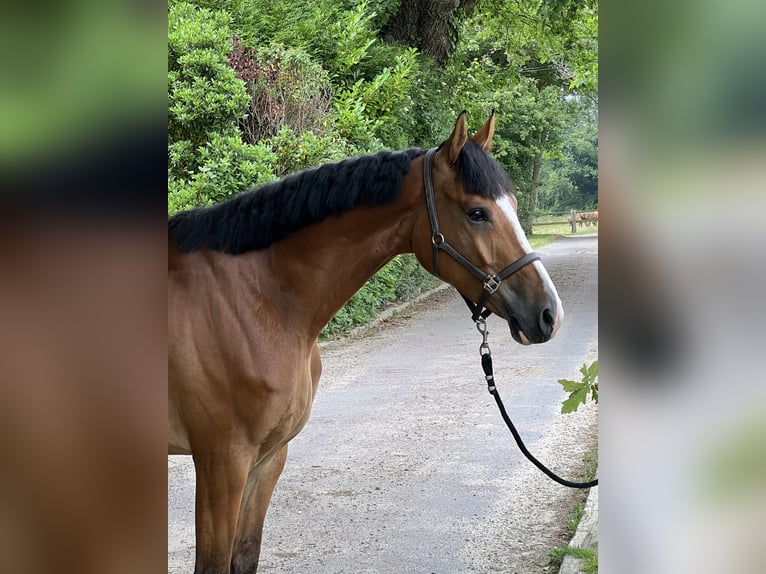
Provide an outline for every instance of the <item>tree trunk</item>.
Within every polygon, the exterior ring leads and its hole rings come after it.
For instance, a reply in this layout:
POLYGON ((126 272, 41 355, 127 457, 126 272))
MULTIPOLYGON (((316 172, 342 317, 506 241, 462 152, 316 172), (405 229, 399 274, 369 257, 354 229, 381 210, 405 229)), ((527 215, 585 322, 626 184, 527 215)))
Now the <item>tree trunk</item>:
POLYGON ((383 32, 384 39, 415 47, 422 53, 433 58, 439 66, 443 65, 454 48, 457 31, 456 24, 456 19, 464 16, 477 4, 478 0, 402 0, 398 13, 391 19, 383 32))
POLYGON ((535 157, 532 163, 532 176, 529 197, 529 207, 525 219, 522 223, 522 228, 527 235, 532 235, 534 219, 534 213, 538 206, 538 196, 542 159, 542 154, 538 153, 535 157))

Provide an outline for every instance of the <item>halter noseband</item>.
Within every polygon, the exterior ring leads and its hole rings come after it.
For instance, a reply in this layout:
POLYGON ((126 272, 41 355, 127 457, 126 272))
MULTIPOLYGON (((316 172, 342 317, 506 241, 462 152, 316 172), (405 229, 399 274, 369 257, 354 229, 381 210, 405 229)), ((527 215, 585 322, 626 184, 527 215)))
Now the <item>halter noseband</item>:
POLYGON ((479 301, 475 304, 463 295, 465 301, 472 313, 472 319, 476 322, 481 317, 485 318, 492 312, 484 308, 488 299, 499 287, 503 281, 529 264, 540 259, 540 255, 534 252, 526 254, 509 265, 496 275, 491 275, 481 270, 451 246, 440 231, 438 217, 436 210, 432 177, 432 166, 433 158, 436 148, 430 148, 425 155, 423 173, 426 200, 428 213, 432 230, 433 260, 433 273, 440 278, 438 263, 438 257, 440 249, 444 251, 482 282, 483 288, 479 301))

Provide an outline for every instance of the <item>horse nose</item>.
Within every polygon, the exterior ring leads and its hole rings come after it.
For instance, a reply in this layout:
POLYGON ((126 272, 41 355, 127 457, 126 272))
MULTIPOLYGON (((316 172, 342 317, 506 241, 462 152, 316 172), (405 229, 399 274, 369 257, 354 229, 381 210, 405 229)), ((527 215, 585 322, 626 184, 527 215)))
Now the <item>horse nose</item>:
POLYGON ((539 318, 539 325, 542 332, 546 340, 551 338, 554 330, 555 322, 555 315, 547 305, 541 312, 539 318))

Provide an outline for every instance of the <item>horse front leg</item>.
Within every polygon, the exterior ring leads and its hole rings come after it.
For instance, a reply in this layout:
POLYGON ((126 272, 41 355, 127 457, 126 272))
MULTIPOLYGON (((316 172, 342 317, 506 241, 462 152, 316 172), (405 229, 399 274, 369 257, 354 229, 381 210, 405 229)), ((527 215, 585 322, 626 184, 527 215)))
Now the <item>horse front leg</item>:
POLYGON ((285 464, 287 453, 287 443, 274 456, 262 462, 252 469, 246 484, 241 506, 231 565, 231 574, 251 574, 256 572, 260 554, 263 526, 267 510, 276 484, 285 464))
POLYGON ((196 473, 196 493, 195 516, 196 540, 196 557, 194 574, 229 574, 234 540, 236 532, 239 511, 252 457, 225 452, 207 452, 193 455, 196 473))

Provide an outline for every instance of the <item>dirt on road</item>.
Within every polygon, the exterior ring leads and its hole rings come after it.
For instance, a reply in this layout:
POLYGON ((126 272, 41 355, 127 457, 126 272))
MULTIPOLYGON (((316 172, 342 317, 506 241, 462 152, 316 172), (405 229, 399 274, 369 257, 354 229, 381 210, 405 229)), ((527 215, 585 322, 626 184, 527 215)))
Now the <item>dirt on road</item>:
MULTIPOLYGON (((324 370, 309 423, 290 444, 288 460, 267 516, 259 572, 324 574, 501 572, 511 574, 549 572, 547 552, 568 541, 567 519, 577 493, 551 482, 519 453, 486 389, 478 353, 480 338, 461 299, 452 289, 438 293, 358 337, 322 345, 324 370)), ((546 344, 523 347, 512 341, 507 325, 495 317, 488 322, 498 388, 511 416, 534 455, 566 478, 581 478, 583 455, 596 445, 597 411, 591 404, 570 415, 560 415, 560 403, 566 396, 556 380, 577 378, 580 364, 597 359, 597 237, 578 237, 559 240, 540 251, 558 289, 567 315, 555 339, 546 344)), ((193 572, 194 558, 194 474, 190 456, 168 458, 169 573, 193 572)))

